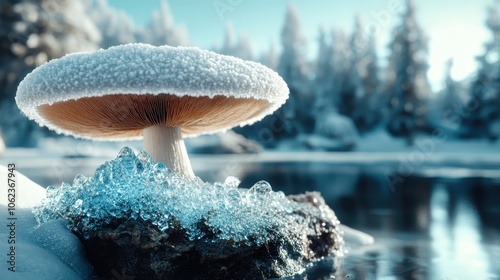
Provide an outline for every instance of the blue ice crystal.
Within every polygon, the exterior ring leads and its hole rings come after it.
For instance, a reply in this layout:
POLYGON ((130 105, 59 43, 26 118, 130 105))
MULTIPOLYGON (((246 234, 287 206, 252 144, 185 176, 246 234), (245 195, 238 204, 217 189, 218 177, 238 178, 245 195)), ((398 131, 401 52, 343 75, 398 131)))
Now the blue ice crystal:
POLYGON ((130 148, 124 147, 116 158, 99 166, 92 177, 77 175, 72 184, 63 183, 60 187, 47 187, 47 197, 33 211, 39 223, 61 218, 67 220, 71 229, 75 230, 82 229, 84 235, 97 230, 114 219, 141 219, 149 221, 163 231, 173 227, 173 217, 186 230, 190 239, 203 238, 206 233, 202 232, 197 225, 202 221, 210 228, 217 238, 238 242, 263 244, 266 240, 269 233, 275 231, 287 231, 300 232, 307 229, 305 223, 298 219, 299 215, 291 215, 293 209, 300 206, 286 198, 282 191, 274 192, 268 182, 262 181, 258 182, 248 190, 238 188, 240 181, 234 177, 228 177, 224 183, 205 183, 199 178, 187 179, 169 169, 162 163, 154 163, 146 152, 142 151, 135 155, 130 148))

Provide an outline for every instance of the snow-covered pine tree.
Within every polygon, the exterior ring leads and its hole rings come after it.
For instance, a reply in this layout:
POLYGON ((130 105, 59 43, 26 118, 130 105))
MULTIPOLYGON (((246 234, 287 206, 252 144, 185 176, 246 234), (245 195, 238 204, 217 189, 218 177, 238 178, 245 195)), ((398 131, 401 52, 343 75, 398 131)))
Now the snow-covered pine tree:
POLYGON ((446 63, 445 78, 445 86, 443 90, 438 98, 438 104, 439 116, 441 120, 449 125, 456 126, 460 124, 459 119, 463 106, 464 105, 460 95, 462 88, 461 84, 453 79, 452 75, 453 63, 453 59, 450 58, 446 63))
POLYGON ((0 69, 0 126, 3 131, 7 146, 32 146, 36 144, 37 138, 42 132, 38 126, 22 115, 15 104, 14 98, 18 84, 24 77, 36 67, 49 60, 60 57, 71 52, 96 50, 100 39, 100 33, 86 13, 86 2, 70 0, 1 0, 0 5, 0 59, 2 63, 0 69))
POLYGON ((431 92, 427 76, 428 64, 428 41, 423 31, 418 24, 415 15, 415 6, 412 0, 407 0, 407 9, 402 18, 402 23, 394 29, 393 37, 390 43, 390 52, 389 63, 387 77, 387 91, 389 95, 389 111, 387 129, 393 135, 399 137, 405 137, 409 145, 413 144, 414 138, 416 133, 427 128, 427 100, 431 92))
POLYGON ((343 30, 335 29, 328 33, 322 28, 320 28, 318 40, 318 54, 315 64, 315 78, 314 83, 316 118, 320 118, 326 114, 333 113, 345 112, 346 93, 350 79, 351 72, 354 68, 353 58, 349 38, 343 30))
POLYGON ((316 101, 315 108, 323 110, 334 110, 334 102, 333 98, 334 92, 333 88, 335 84, 334 81, 335 76, 334 71, 335 70, 332 59, 333 53, 333 49, 326 31, 323 27, 320 26, 318 40, 318 49, 315 67, 315 71, 314 88, 316 101))
POLYGON ((365 52, 363 56, 362 63, 360 63, 360 73, 362 88, 362 95, 358 100, 353 118, 354 121, 360 133, 365 133, 376 127, 382 120, 383 114, 383 106, 386 101, 384 96, 380 93, 379 88, 381 83, 378 62, 378 57, 376 47, 376 41, 375 34, 371 33, 367 41, 365 52))
POLYGON ((138 40, 139 41, 151 44, 157 46, 165 45, 176 46, 185 46, 189 44, 188 40, 187 29, 182 25, 176 26, 174 23, 173 17, 171 13, 170 8, 166 0, 162 0, 160 4, 160 8, 152 13, 150 24, 143 30, 142 35, 138 40))
MULTIPOLYGON (((348 43, 337 42, 337 45, 344 45, 344 50, 340 49, 336 49, 334 57, 337 57, 335 76, 335 84, 338 89, 335 93, 338 112, 349 117, 353 120, 360 132, 366 132, 374 127, 381 119, 381 95, 377 93, 379 89, 380 81, 378 63, 378 59, 376 51, 375 36, 372 34, 367 37, 362 21, 361 17, 357 16, 355 22, 355 27, 348 43), (338 57, 343 58, 340 62, 338 57)), ((344 37, 338 35, 333 39, 344 37)))
POLYGON ((364 89, 362 81, 366 71, 366 62, 367 44, 365 39, 364 30, 360 17, 357 15, 355 23, 355 28, 349 42, 349 50, 347 53, 349 62, 347 72, 341 85, 340 96, 339 113, 354 119, 359 100, 364 94, 364 89))
POLYGON ((109 6, 106 0, 99 0, 95 1, 90 1, 88 7, 87 6, 88 13, 100 31, 102 39, 100 45, 100 47, 105 49, 117 45, 136 42, 134 26, 134 22, 125 12, 117 10, 109 6))
POLYGON ((234 34, 234 29, 232 24, 230 21, 226 21, 225 25, 225 29, 224 40, 222 47, 220 49, 218 48, 214 49, 217 50, 215 51, 222 54, 234 56, 235 51, 234 34))
POLYGON ((253 50, 250 41, 247 36, 241 34, 236 42, 234 39, 235 35, 234 34, 234 29, 231 22, 227 21, 226 23, 224 41, 222 46, 220 49, 216 48, 215 49, 216 52, 227 55, 238 57, 245 60, 254 60, 253 50))
POLYGON ((276 70, 278 66, 278 61, 279 57, 274 44, 272 43, 271 43, 268 50, 261 53, 259 61, 264 65, 274 70, 276 70))
POLYGON ((333 102, 333 105, 337 112, 341 112, 342 102, 342 91, 346 88, 345 83, 347 82, 350 71, 351 59, 351 53, 349 43, 349 37, 343 29, 334 29, 331 33, 331 48, 329 62, 331 68, 332 76, 330 83, 331 92, 329 93, 331 102, 333 102))
POLYGON ((308 62, 305 56, 306 42, 301 33, 299 17, 295 6, 289 4, 285 17, 285 22, 281 34, 281 39, 282 51, 278 58, 276 67, 277 71, 287 83, 290 90, 290 96, 286 103, 272 115, 268 116, 261 121, 253 125, 234 129, 237 133, 241 133, 248 138, 255 140, 268 147, 274 147, 281 139, 294 136, 300 133, 312 132, 314 128, 314 113, 312 109, 314 104, 314 97, 309 90, 308 62))
POLYGON ((240 35, 239 38, 237 46, 235 52, 235 56, 245 60, 254 60, 254 58, 253 49, 249 38, 245 35, 240 35))
POLYGON ((301 32, 300 22, 296 7, 291 4, 288 7, 283 28, 281 34, 282 52, 279 59, 278 68, 278 72, 288 84, 290 91, 290 96, 286 104, 279 109, 277 113, 280 117, 284 130, 277 133, 277 136, 293 136, 299 133, 304 132, 312 131, 313 127, 313 113, 311 109, 314 104, 314 97, 310 90, 308 62, 305 55, 306 49, 306 42, 301 32))
POLYGON ((470 97, 462 113, 462 123, 461 136, 467 138, 477 138, 486 137, 492 140, 496 140, 500 135, 498 125, 500 117, 498 110, 500 103, 500 6, 500 0, 495 0, 493 5, 489 6, 486 25, 492 35, 492 40, 485 44, 485 53, 477 58, 479 64, 477 76, 472 83, 470 91, 470 97))

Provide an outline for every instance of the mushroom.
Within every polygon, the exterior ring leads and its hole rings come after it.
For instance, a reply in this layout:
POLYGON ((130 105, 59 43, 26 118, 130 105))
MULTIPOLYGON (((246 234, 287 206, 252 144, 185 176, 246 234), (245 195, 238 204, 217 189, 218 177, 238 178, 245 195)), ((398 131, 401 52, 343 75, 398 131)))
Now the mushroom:
POLYGON ((280 107, 287 100, 289 91, 287 85, 277 73, 260 64, 191 47, 152 46, 145 44, 126 44, 90 53, 73 53, 46 63, 27 75, 18 87, 16 98, 17 105, 27 117, 59 133, 87 139, 119 141, 144 138, 144 149, 156 162, 162 162, 176 172, 190 179, 194 176, 184 143, 183 137, 224 131, 238 125, 242 126, 256 122, 280 107))

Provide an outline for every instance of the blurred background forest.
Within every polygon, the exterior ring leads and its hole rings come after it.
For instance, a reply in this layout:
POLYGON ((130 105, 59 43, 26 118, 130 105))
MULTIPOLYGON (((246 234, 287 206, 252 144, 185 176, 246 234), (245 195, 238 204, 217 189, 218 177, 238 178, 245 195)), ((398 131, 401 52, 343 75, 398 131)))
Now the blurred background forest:
MULTIPOLYGON (((484 26, 490 34, 490 40, 476 43, 484 46, 483 53, 477 57, 477 71, 458 81, 453 78, 453 57, 446 62, 441 89, 432 89, 428 78, 429 60, 429 38, 417 19, 418 1, 406 0, 397 5, 388 6, 389 11, 396 14, 396 24, 382 31, 388 34, 387 55, 382 56, 377 48, 377 41, 381 32, 366 27, 361 16, 352 18, 353 31, 349 32, 337 27, 318 26, 315 45, 317 49, 313 58, 307 50, 308 43, 302 31, 301 12, 293 3, 285 10, 280 34, 267 50, 255 52, 249 36, 239 35, 229 20, 225 22, 226 30, 223 42, 213 42, 213 51, 259 62, 277 71, 289 85, 290 98, 282 108, 254 125, 233 129, 262 147, 280 150, 305 149, 334 151, 355 150, 376 143, 391 149, 396 140, 403 146, 415 145, 418 139, 444 134, 450 139, 495 143, 500 135, 500 86, 500 3, 494 0, 489 7, 484 7, 484 26)), ((39 145, 41 139, 60 137, 30 121, 19 112, 14 99, 18 84, 32 70, 46 62, 72 52, 91 51, 125 43, 140 42, 156 45, 192 46, 187 29, 181 24, 177 24, 166 0, 150 16, 149 24, 137 25, 128 14, 109 5, 106 0, 1 0, 0 5, 0 129, 7 147, 33 147, 39 145)), ((215 12, 222 13, 231 6, 222 1, 214 1, 215 12)))

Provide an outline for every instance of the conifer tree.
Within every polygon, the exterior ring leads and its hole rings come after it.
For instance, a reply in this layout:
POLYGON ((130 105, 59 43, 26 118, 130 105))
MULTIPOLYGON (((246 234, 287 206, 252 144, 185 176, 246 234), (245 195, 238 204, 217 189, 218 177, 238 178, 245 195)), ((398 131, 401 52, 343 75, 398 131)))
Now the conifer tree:
POLYGON ((471 86, 469 100, 464 108, 462 115, 462 129, 461 133, 462 137, 475 138, 487 137, 491 140, 495 140, 499 137, 498 124, 500 117, 498 110, 500 103, 500 5, 500 1, 496 0, 493 5, 489 7, 486 25, 492 35, 492 39, 485 45, 485 53, 478 57, 479 69, 476 77, 471 86))
POLYGON ((133 20, 123 11, 119 11, 109 6, 106 0, 98 0, 96 1, 90 1, 87 9, 90 16, 101 33, 101 38, 100 47, 105 49, 114 46, 122 44, 133 43, 137 41, 135 37, 135 28, 133 20))
POLYGON ((295 6, 289 5, 287 11, 283 28, 281 34, 282 51, 278 65, 278 72, 287 83, 290 90, 290 96, 286 104, 279 109, 277 113, 280 117, 283 128, 282 132, 277 134, 283 136, 293 136, 299 133, 311 131, 313 128, 313 113, 311 109, 314 104, 314 97, 309 88, 308 63, 305 56, 306 48, 306 43, 301 31, 299 16, 295 6))
POLYGON ((392 41, 390 43, 391 54, 389 60, 389 64, 387 76, 387 91, 389 95, 389 110, 387 128, 392 135, 406 138, 408 144, 413 144, 414 138, 417 132, 425 130, 427 125, 427 100, 431 92, 427 76, 428 64, 428 41, 423 31, 417 22, 416 17, 415 6, 412 0, 407 0, 407 11, 403 14, 401 24, 394 29, 392 41))
POLYGON ((100 33, 86 12, 86 2, 70 0, 1 0, 0 5, 0 59, 1 63, 0 72, 0 127, 3 131, 7 146, 31 146, 35 145, 39 136, 47 132, 40 129, 35 123, 28 120, 18 109, 14 100, 17 87, 21 80, 36 67, 52 59, 60 57, 68 53, 80 51, 91 51, 97 49, 100 39, 100 33))
POLYGON ((151 16, 151 20, 148 26, 143 30, 143 34, 139 41, 151 44, 157 46, 167 45, 172 46, 184 46, 189 45, 187 31, 184 25, 174 25, 174 20, 167 1, 161 1, 159 10, 153 12, 151 16))

